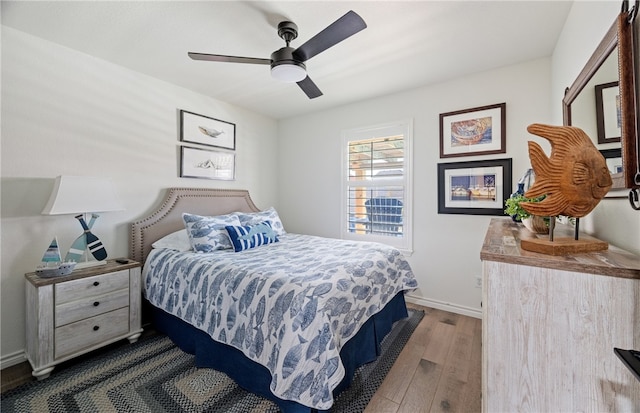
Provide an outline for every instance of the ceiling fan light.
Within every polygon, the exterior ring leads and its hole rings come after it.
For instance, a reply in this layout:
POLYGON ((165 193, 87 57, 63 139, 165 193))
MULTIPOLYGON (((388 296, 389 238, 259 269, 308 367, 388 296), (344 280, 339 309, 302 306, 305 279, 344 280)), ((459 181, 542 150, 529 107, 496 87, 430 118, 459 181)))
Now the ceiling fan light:
POLYGON ((298 65, 285 63, 286 64, 280 64, 271 68, 271 74, 273 78, 282 82, 286 82, 290 83, 294 82, 298 82, 306 78, 307 74, 305 68, 298 65))

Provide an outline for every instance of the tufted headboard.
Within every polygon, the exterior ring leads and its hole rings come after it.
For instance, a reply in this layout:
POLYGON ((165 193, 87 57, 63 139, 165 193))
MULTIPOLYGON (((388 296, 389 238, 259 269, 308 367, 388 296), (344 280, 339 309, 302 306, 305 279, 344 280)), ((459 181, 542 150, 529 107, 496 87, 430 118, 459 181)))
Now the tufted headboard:
POLYGON ((148 216, 132 223, 131 228, 130 257, 140 263, 144 263, 153 243, 164 236, 184 228, 182 213, 186 212, 199 215, 211 216, 225 214, 236 211, 247 212, 255 212, 259 211, 251 199, 247 190, 197 188, 169 188, 167 195, 160 208, 148 216))

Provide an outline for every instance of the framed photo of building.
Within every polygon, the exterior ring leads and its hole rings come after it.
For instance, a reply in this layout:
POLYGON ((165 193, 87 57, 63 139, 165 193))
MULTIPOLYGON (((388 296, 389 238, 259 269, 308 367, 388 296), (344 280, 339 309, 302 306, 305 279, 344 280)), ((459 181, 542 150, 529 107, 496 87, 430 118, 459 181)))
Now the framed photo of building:
POLYGON ((445 163, 438 164, 438 214, 504 215, 505 201, 511 194, 512 176, 512 160, 508 158, 495 160, 445 163))

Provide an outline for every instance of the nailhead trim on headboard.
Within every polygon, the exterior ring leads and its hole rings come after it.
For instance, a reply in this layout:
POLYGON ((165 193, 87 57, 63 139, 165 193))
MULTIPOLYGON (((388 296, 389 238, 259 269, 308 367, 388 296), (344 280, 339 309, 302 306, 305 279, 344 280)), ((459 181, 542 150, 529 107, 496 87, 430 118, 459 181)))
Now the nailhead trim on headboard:
POLYGON ((151 249, 152 243, 164 236, 183 228, 182 213, 186 212, 194 214, 211 216, 224 214, 236 211, 249 212, 255 212, 260 211, 253 202, 247 190, 233 189, 187 188, 169 188, 167 195, 161 206, 154 212, 146 217, 131 223, 130 258, 143 263, 151 249))

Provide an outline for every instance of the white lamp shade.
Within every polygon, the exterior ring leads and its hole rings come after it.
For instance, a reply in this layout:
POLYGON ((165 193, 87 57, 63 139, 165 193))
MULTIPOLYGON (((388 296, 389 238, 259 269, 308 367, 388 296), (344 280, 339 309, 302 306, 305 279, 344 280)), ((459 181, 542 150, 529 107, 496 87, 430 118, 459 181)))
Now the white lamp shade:
POLYGON ((280 81, 285 82, 298 82, 306 78, 307 74, 304 68, 297 65, 291 64, 282 64, 272 67, 271 72, 272 77, 280 81))
POLYGON ((110 178, 102 177, 74 176, 58 176, 55 181, 54 187, 49 199, 42 212, 43 215, 75 214, 124 210, 123 204, 118 197, 113 183, 110 178))

